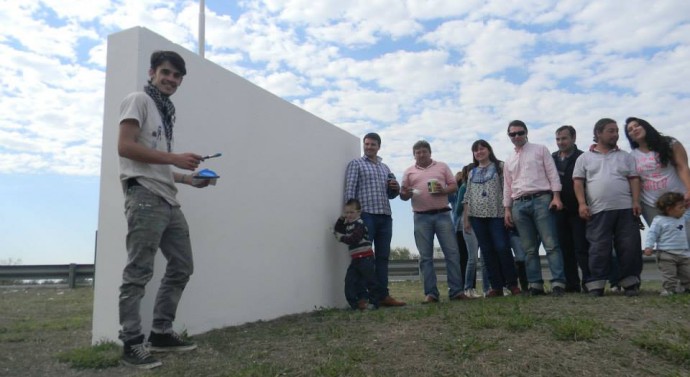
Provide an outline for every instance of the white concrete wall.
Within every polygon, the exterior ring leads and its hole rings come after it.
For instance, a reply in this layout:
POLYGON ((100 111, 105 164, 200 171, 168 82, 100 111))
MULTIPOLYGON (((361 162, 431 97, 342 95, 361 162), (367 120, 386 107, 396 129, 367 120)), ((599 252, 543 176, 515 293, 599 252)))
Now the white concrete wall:
MULTIPOLYGON (((118 339, 118 288, 126 259, 125 238, 124 197, 118 181, 117 139, 120 101, 128 93, 142 88, 146 84, 150 52, 161 49, 176 50, 186 59, 188 74, 172 99, 176 106, 175 150, 193 152, 204 155, 222 151, 223 157, 204 162, 201 168, 210 168, 221 176, 217 185, 203 189, 181 186, 178 196, 189 223, 195 259, 195 271, 180 303, 175 328, 197 334, 216 328, 269 319, 322 307, 344 306, 343 280, 349 257, 343 245, 337 244, 328 230, 340 212, 346 162, 361 154, 359 139, 256 86, 238 76, 143 28, 134 28, 109 36, 108 46, 94 308, 92 342, 118 339)), ((148 287, 141 309, 145 333, 150 330, 153 301, 166 262, 158 253, 154 277, 148 287)))

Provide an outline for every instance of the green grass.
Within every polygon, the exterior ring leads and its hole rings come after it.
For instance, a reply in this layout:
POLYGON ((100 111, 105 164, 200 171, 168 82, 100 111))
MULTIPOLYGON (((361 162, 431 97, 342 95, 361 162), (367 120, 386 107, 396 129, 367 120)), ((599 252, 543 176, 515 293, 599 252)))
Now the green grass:
POLYGON ((523 305, 524 298, 520 297, 506 297, 486 300, 479 300, 479 303, 472 308, 468 314, 468 324, 473 328, 478 330, 483 329, 494 329, 499 328, 514 332, 521 332, 533 328, 538 321, 538 317, 523 305))
POLYGON ((118 365, 121 348, 112 342, 90 347, 90 320, 92 293, 91 289, 61 290, 47 288, 0 292, 0 375, 73 377, 96 374, 102 377, 141 376, 437 376, 443 375, 474 376, 508 376, 569 375, 575 370, 577 375, 690 376, 690 315, 690 295, 658 297, 658 286, 646 283, 642 296, 632 299, 613 294, 597 299, 571 293, 562 298, 544 297, 508 297, 448 303, 446 296, 439 304, 421 305, 422 290, 419 282, 396 282, 391 285, 392 295, 409 303, 404 307, 362 312, 331 308, 320 308, 311 312, 215 330, 193 337, 200 347, 193 352, 160 356, 164 366, 144 373, 118 365))
POLYGON ((538 317, 529 312, 524 311, 516 301, 512 311, 504 318, 505 324, 506 329, 512 332, 521 332, 526 331, 533 328, 538 322, 538 317))
POLYGON ((550 321, 551 328, 553 337, 557 340, 562 341, 590 341, 605 335, 606 333, 611 331, 604 324, 597 320, 584 317, 569 317, 565 318, 554 319, 550 321))
POLYGON ((0 333, 29 333, 45 331, 54 331, 78 329, 82 327, 85 321, 90 321, 90 315, 88 316, 75 316, 67 318, 53 318, 41 320, 37 320, 30 318, 22 318, 17 320, 9 326, 0 328, 0 333))
POLYGON ((56 355, 57 360, 61 362, 68 363, 72 368, 83 369, 100 369, 118 366, 122 351, 121 347, 113 342, 103 342, 96 345, 76 348, 61 352, 56 355))
POLYGON ((674 363, 680 366, 690 366, 690 329, 683 324, 675 323, 657 324, 655 323, 654 327, 641 333, 632 339, 632 343, 653 355, 674 363))

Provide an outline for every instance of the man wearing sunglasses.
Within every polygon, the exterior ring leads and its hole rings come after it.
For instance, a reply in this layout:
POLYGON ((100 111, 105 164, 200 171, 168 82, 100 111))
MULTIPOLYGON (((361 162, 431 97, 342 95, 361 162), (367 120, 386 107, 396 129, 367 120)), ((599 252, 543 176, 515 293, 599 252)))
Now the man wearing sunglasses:
POLYGON ((520 236, 521 244, 526 253, 525 261, 529 286, 528 292, 530 296, 544 295, 544 290, 539 253, 539 244, 543 242, 551 273, 551 294, 556 297, 564 295, 565 281, 562 253, 558 242, 554 211, 564 208, 560 198, 561 184, 557 169, 547 146, 527 142, 527 125, 522 120, 513 120, 508 127, 508 135, 515 148, 515 153, 506 160, 504 171, 504 188, 505 226, 516 227, 520 236))

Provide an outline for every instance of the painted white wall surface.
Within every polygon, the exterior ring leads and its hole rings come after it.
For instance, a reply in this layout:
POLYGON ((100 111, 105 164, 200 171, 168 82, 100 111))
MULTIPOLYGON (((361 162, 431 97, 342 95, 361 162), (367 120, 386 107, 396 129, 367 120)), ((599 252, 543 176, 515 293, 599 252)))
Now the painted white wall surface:
MULTIPOLYGON (((100 196, 92 341, 116 340, 119 328, 118 309, 119 286, 127 255, 125 247, 126 225, 124 214, 124 196, 119 183, 117 144, 120 102, 128 93, 142 89, 148 79, 149 57, 154 50, 175 50, 186 60, 188 73, 172 100, 176 106, 175 151, 204 155, 222 152, 224 156, 203 162, 201 168, 212 169, 221 176, 216 185, 201 189, 180 185, 178 196, 189 224, 196 268, 178 308, 175 330, 198 334, 212 329, 269 319, 322 307, 344 307, 343 281, 349 258, 346 247, 336 242, 328 230, 341 211, 345 167, 348 161, 361 155, 361 144, 358 138, 258 87, 242 78, 143 28, 133 28, 111 35, 108 42, 100 196)), ((141 310, 144 334, 150 331, 154 297, 166 262, 160 252, 156 256, 155 275, 147 287, 141 310)))

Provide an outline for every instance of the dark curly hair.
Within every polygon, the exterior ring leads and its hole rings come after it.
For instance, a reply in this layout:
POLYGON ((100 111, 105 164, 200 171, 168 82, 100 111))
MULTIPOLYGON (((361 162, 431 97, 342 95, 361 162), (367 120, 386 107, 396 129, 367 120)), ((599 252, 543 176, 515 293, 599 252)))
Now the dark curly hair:
POLYGON ((666 192, 659 197, 655 203, 656 208, 658 208, 663 214, 667 215, 669 210, 680 202, 684 202, 684 195, 680 193, 674 192, 666 192))
POLYGON ((666 166, 670 163, 675 166, 675 162, 673 158, 673 152, 671 144, 672 138, 659 133, 650 123, 643 119, 634 117, 630 117, 626 119, 625 126, 625 134, 629 142, 632 150, 640 147, 637 142, 633 141, 628 131, 628 124, 634 121, 644 128, 645 132, 645 140, 650 151, 657 152, 657 160, 662 166, 666 166))

